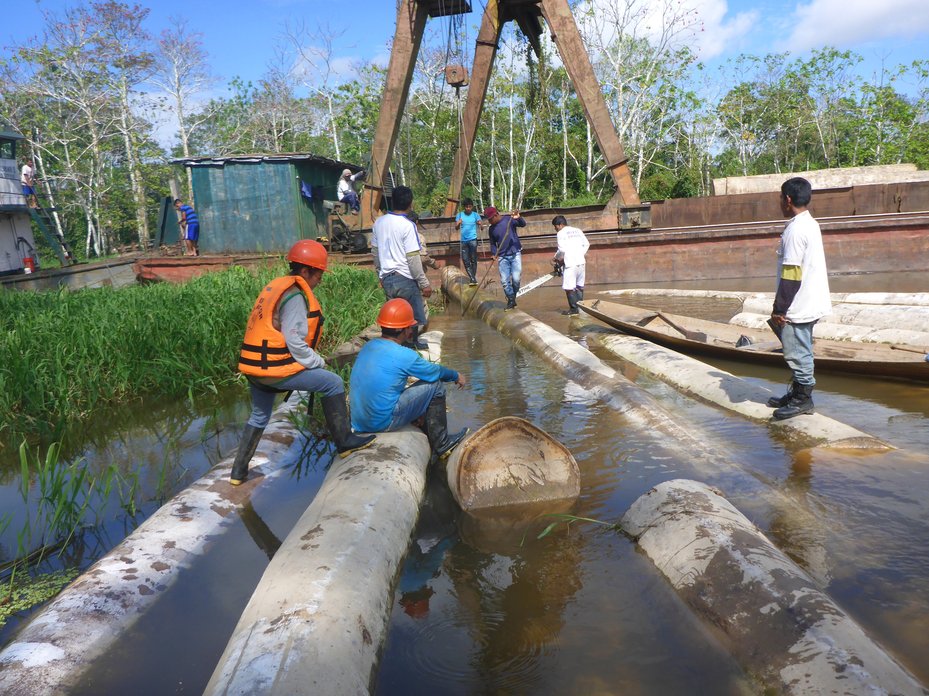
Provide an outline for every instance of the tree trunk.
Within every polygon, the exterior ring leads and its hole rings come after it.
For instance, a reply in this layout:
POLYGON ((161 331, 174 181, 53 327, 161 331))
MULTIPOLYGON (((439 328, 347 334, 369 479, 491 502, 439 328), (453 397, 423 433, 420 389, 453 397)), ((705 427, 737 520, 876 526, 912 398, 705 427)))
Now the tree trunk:
POLYGON ((132 131, 131 116, 128 92, 128 86, 124 77, 120 82, 120 120, 127 159, 131 188, 135 205, 135 213, 139 246, 143 250, 148 250, 150 237, 145 209, 145 197, 141 181, 136 150, 132 140, 132 131))

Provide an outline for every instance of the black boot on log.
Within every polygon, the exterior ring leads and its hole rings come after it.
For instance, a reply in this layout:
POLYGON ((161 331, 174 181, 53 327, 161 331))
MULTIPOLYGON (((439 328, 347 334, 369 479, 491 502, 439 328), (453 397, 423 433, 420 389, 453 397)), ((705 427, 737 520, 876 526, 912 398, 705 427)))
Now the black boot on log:
POLYGON ((345 393, 323 397, 321 403, 323 412, 330 435, 340 456, 344 457, 353 452, 370 446, 376 435, 358 435, 352 431, 345 399, 345 393))
POLYGON ((240 441, 236 457, 233 464, 230 477, 230 484, 236 486, 241 485, 247 479, 249 464, 257 448, 265 428, 258 428, 247 424, 240 441))
POLYGON ((814 414, 814 404, 811 396, 813 391, 813 385, 802 385, 798 384, 786 405, 774 411, 773 417, 778 420, 782 420, 805 414, 814 414))

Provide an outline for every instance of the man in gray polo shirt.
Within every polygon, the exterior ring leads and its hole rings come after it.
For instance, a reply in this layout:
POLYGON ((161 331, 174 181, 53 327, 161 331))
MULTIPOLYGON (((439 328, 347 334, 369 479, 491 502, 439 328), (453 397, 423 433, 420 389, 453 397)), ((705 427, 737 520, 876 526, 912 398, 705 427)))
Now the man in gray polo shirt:
POLYGON ((405 186, 394 187, 392 196, 393 210, 379 218, 373 226, 371 243, 373 260, 387 299, 400 298, 407 300, 413 308, 417 323, 412 338, 412 347, 421 350, 427 349, 428 345, 417 337, 426 324, 424 299, 431 296, 432 290, 423 268, 420 254, 421 248, 416 226, 406 215, 412 209, 413 197, 411 189, 405 186))

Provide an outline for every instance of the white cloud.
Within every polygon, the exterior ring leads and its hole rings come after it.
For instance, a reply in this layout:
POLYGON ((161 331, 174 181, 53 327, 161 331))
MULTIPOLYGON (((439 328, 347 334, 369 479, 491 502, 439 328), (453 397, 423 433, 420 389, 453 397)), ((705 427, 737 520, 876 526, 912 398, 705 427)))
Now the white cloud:
POLYGON ((758 24, 759 12, 753 10, 730 14, 728 0, 587 0, 579 5, 575 13, 579 23, 596 30, 605 44, 619 31, 636 38, 645 38, 654 43, 667 41, 671 48, 688 45, 701 60, 707 60, 725 52, 736 51, 744 47, 747 34, 758 24))
POLYGON ((355 76, 359 60, 358 56, 328 56, 328 64, 326 49, 314 46, 308 46, 302 48, 298 53, 291 70, 295 77, 308 84, 320 84, 328 79, 329 84, 337 84, 355 76))
POLYGON ((726 0, 690 0, 702 25, 700 31, 695 33, 692 48, 701 60, 707 60, 723 53, 742 49, 745 45, 746 36, 757 24, 760 16, 757 11, 742 12, 727 18, 728 6, 726 0))
POLYGON ((793 30, 788 38, 779 45, 779 49, 799 52, 812 48, 826 46, 847 47, 870 41, 897 38, 912 38, 929 33, 929 11, 925 0, 883 0, 879 3, 872 0, 814 0, 808 4, 798 6, 794 14, 793 30))

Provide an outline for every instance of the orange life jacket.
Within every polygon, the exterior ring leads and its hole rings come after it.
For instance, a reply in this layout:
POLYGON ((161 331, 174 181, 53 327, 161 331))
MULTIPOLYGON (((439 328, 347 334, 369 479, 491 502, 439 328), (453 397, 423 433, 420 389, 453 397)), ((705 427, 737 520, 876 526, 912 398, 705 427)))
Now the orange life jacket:
POLYGON ((279 316, 275 327, 276 309, 282 296, 296 285, 306 297, 308 326, 306 342, 314 350, 321 335, 324 320, 320 305, 305 280, 298 276, 289 275, 274 279, 263 289, 256 301, 248 321, 237 367, 242 374, 258 377, 287 377, 305 369, 291 354, 279 326, 279 316))

